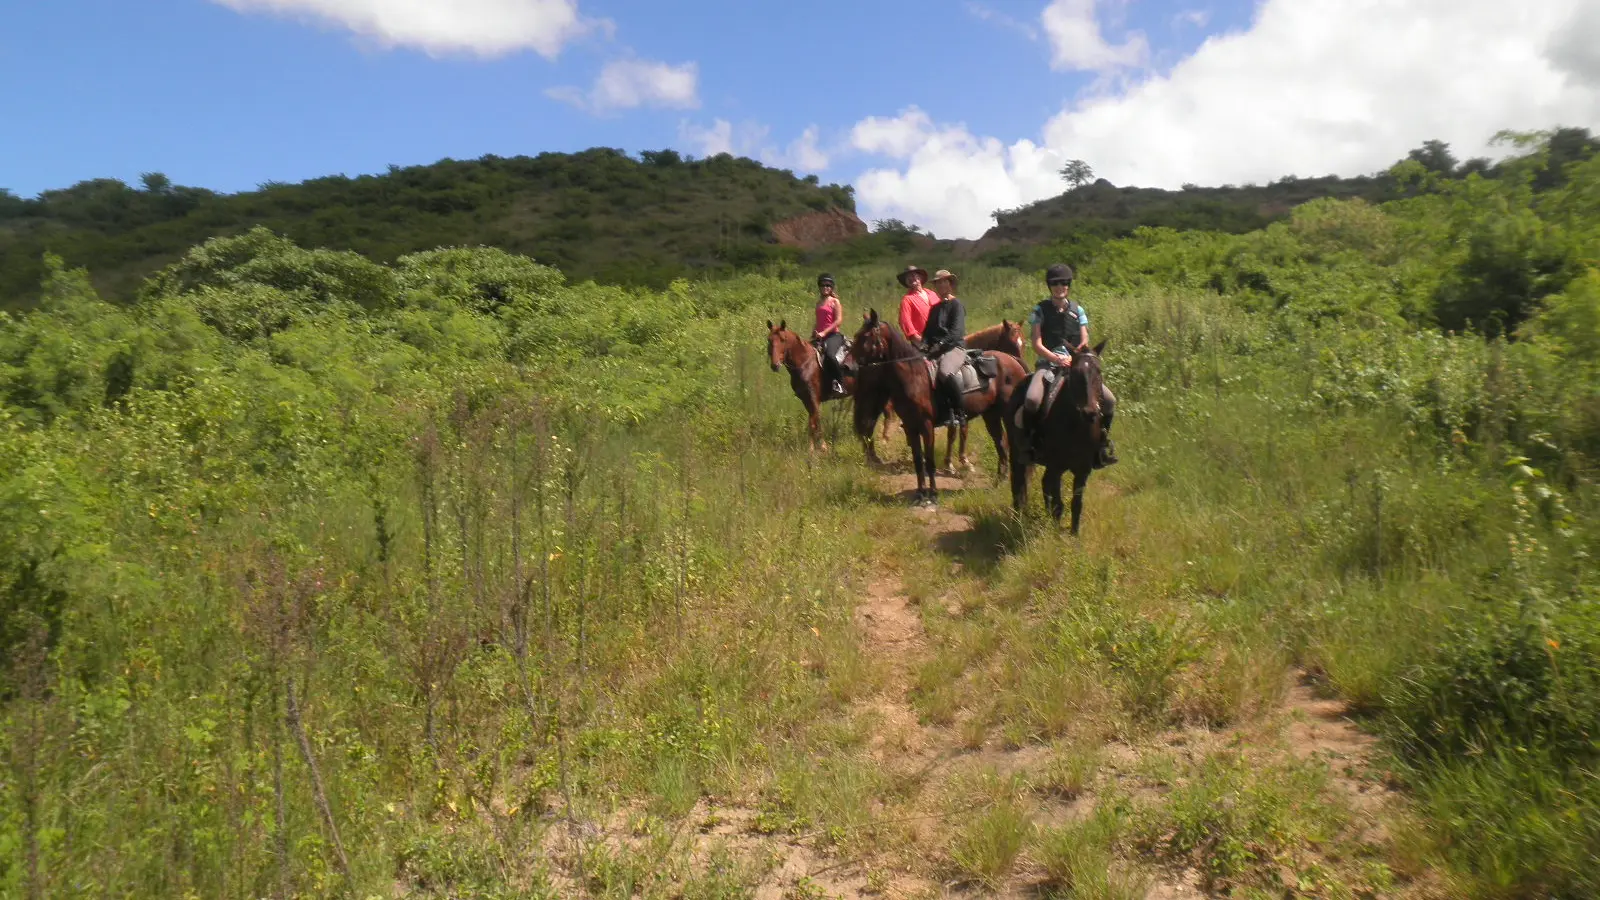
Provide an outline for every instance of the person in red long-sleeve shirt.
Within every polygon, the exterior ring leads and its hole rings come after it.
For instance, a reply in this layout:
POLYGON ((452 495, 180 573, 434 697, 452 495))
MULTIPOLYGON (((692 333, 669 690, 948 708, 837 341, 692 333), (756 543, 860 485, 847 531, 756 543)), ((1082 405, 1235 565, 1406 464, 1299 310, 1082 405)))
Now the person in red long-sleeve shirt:
POLYGON ((904 336, 915 345, 921 341, 931 308, 939 302, 937 295, 923 287, 929 277, 926 270, 914 265, 909 265, 896 278, 908 291, 902 298, 899 313, 899 324, 904 336))

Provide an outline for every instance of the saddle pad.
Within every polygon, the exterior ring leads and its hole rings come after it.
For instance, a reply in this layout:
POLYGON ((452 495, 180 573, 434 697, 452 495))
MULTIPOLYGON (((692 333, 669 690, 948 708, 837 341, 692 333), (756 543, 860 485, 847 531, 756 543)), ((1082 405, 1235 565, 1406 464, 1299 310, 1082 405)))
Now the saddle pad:
POLYGON ((1068 380, 1065 373, 1058 373, 1047 387, 1040 409, 1038 421, 1043 421, 1048 415, 1060 392, 1068 380))

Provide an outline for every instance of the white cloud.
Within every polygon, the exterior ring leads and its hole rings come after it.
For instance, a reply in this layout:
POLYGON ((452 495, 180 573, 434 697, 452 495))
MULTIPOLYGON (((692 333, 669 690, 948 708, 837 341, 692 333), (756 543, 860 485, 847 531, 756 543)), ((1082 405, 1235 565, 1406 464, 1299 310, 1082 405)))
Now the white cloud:
POLYGON ((692 152, 705 158, 723 153, 757 159, 769 166, 813 172, 825 170, 830 162, 830 154, 821 146, 819 128, 812 124, 785 148, 780 149, 770 142, 771 127, 749 121, 735 125, 727 120, 718 118, 707 128, 687 121, 680 123, 679 140, 692 152))
POLYGON ((933 128, 931 119, 928 114, 914 106, 903 111, 894 118, 869 117, 857 123, 851 132, 851 145, 857 150, 901 159, 908 158, 922 145, 933 128))
POLYGON ((798 138, 790 144, 784 153, 770 155, 767 160, 768 164, 810 172, 826 170, 830 162, 830 155, 819 146, 819 129, 813 125, 806 128, 798 138))
POLYGON ((1203 29, 1209 23, 1211 12, 1205 9, 1189 9, 1177 13, 1173 18, 1173 26, 1190 26, 1203 29))
POLYGON ((415 47, 435 55, 463 53, 492 57, 530 48, 546 58, 554 59, 566 43, 592 29, 610 30, 611 22, 582 19, 575 0, 359 0, 211 0, 241 13, 258 12, 316 20, 344 28, 382 45, 415 47))
POLYGON ((1052 68, 1060 70, 1087 70, 1100 71, 1142 65, 1148 56, 1149 48, 1145 36, 1138 32, 1131 33, 1122 44, 1110 44, 1103 35, 1096 14, 1096 0, 1054 0, 1041 14, 1041 22, 1052 47, 1052 68))
POLYGON ((726 153, 736 156, 755 156, 765 141, 771 129, 750 122, 742 123, 736 128, 729 120, 715 119, 709 128, 685 121, 680 123, 679 140, 692 152, 704 158, 726 153))
POLYGON ((1057 172, 1064 161, 1058 153, 1025 140, 1006 147, 999 139, 975 137, 963 125, 935 125, 925 112, 912 106, 893 119, 874 118, 858 123, 851 138, 854 148, 906 160, 904 169, 870 169, 855 180, 857 194, 872 212, 872 218, 899 218, 914 221, 942 237, 975 237, 990 224, 990 212, 1061 192, 1062 184, 1057 172))
POLYGON ((1039 35, 1037 29, 1026 22, 1017 19, 987 4, 972 0, 968 0, 964 5, 968 13, 982 21, 990 23, 1019 32, 1030 40, 1037 40, 1039 35))
POLYGON ((667 63, 633 59, 621 59, 609 62, 603 67, 591 89, 587 91, 571 86, 554 87, 544 91, 547 96, 597 114, 644 106, 674 108, 696 108, 700 104, 697 93, 698 67, 692 62, 674 66, 667 63))
POLYGON ((1488 140, 1498 129, 1538 129, 1559 124, 1600 128, 1600 59, 1583 35, 1600 35, 1600 20, 1586 0, 1548 0, 1509 6, 1495 0, 1265 0, 1249 30, 1213 37, 1165 74, 1150 74, 1119 91, 1081 96, 1044 125, 1040 140, 1002 141, 973 135, 961 126, 934 125, 928 114, 912 109, 894 119, 867 118, 856 126, 854 146, 901 161, 894 167, 868 171, 857 182, 857 194, 870 217, 894 216, 930 226, 942 236, 974 237, 986 230, 989 211, 1053 196, 1066 187, 1054 173, 1067 158, 1083 158, 1114 183, 1174 188, 1185 182, 1208 184, 1266 182, 1284 175, 1360 174, 1381 170, 1427 139, 1447 140, 1460 157, 1489 154, 1488 140))

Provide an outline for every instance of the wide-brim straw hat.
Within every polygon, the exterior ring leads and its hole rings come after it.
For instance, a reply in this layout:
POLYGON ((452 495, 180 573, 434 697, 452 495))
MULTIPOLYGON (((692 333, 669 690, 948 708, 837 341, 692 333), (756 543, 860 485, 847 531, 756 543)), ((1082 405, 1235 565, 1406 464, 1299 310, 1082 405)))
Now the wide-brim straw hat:
POLYGON ((958 286, 959 278, 956 274, 945 269, 939 269, 933 275, 929 283, 936 283, 940 281, 948 281, 952 287, 958 286))
POLYGON ((907 286, 907 278, 913 273, 920 274, 923 284, 927 284, 928 280, 928 271, 916 265, 908 265, 903 271, 896 276, 899 283, 903 286, 907 286))

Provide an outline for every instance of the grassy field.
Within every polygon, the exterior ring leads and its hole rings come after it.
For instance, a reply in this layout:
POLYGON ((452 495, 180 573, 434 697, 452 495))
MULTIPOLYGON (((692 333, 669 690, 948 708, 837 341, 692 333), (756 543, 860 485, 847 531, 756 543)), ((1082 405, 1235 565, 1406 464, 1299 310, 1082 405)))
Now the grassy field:
MULTIPOLYGON (((831 456, 806 454, 803 412, 762 352, 766 318, 807 321, 810 283, 753 276, 644 291, 566 284, 559 273, 493 250, 428 252, 383 267, 355 255, 306 250, 260 233, 198 247, 125 309, 99 302, 82 273, 53 267, 38 311, 0 321, 0 549, 5 663, 0 888, 15 896, 795 897, 1050 892, 1063 896, 1591 896, 1599 886, 1591 726, 1600 707, 1592 494, 1571 376, 1536 339, 1512 344, 1407 325, 1351 301, 1366 327, 1262 303, 1261 295, 1087 268, 1079 290, 1119 399, 1119 464, 1091 480, 1082 538, 1069 539, 1043 516, 1036 490, 1020 520, 980 438, 978 474, 949 483, 940 511, 914 514, 901 498, 904 469, 869 470, 848 435, 848 405, 828 404, 831 456)), ((963 271, 971 327, 1023 316, 1043 287, 1010 269, 963 271)), ((850 324, 870 305, 888 315, 897 294, 888 265, 836 272, 850 324)), ((1171 262, 1148 237, 1115 259, 1171 262)))

